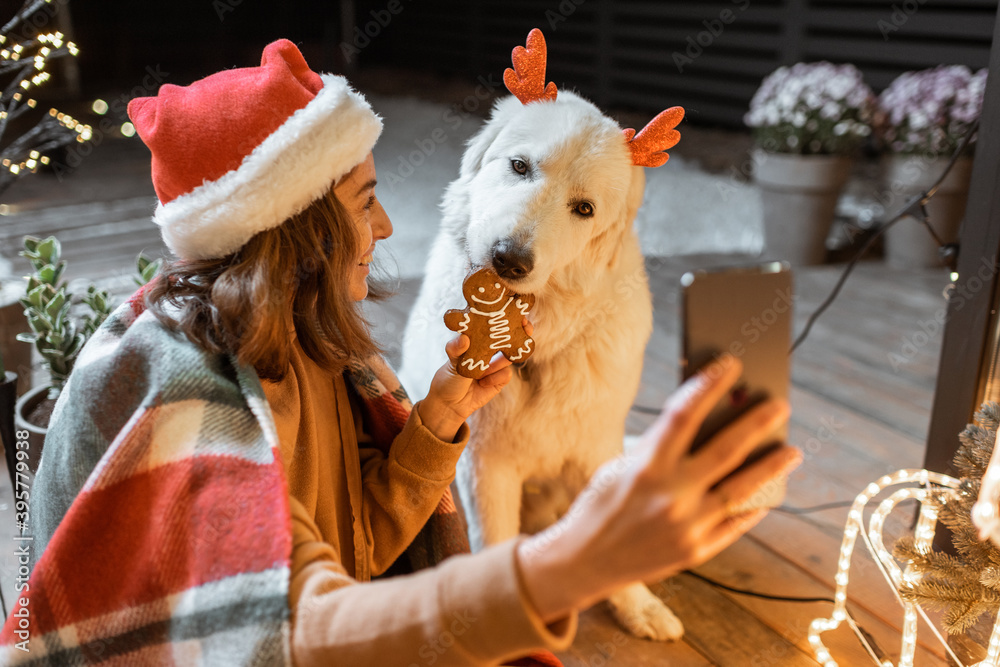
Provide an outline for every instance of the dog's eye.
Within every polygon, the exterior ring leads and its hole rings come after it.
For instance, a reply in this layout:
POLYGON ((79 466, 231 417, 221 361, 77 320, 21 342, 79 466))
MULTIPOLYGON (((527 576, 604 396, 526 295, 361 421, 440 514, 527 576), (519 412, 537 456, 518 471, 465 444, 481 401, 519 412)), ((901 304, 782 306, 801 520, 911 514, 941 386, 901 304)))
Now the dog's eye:
POLYGON ((519 175, 524 175, 528 172, 528 167, 526 163, 522 160, 518 159, 512 159, 511 162, 512 169, 519 175))
POLYGON ((576 204, 574 208, 574 212, 579 215, 583 217, 589 217, 593 215, 594 211, 593 205, 589 202, 584 201, 576 204))

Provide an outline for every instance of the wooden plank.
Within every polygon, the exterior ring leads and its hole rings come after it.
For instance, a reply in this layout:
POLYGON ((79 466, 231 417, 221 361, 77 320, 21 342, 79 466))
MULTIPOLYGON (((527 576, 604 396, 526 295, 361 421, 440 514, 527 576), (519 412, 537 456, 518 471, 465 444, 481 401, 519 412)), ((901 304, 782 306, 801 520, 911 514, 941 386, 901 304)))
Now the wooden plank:
POLYGON ((675 70, 671 71, 660 68, 647 71, 638 72, 631 69, 618 71, 615 77, 616 84, 631 86, 638 90, 644 90, 650 86, 657 86, 677 91, 696 92, 702 94, 707 94, 724 99, 750 99, 758 86, 758 82, 727 81, 702 78, 687 77, 675 70))
POLYGON ((132 202, 109 206, 101 203, 61 207, 57 216, 47 212, 33 212, 10 217, 0 227, 0 256, 15 258, 23 247, 22 238, 26 235, 41 237, 55 234, 66 247, 76 240, 111 235, 126 235, 132 232, 150 229, 159 230, 152 221, 152 207, 144 197, 142 203, 132 202))
MULTIPOLYGON (((750 77, 758 81, 773 71, 777 65, 773 56, 764 51, 754 53, 744 52, 733 54, 714 50, 705 52, 691 63, 682 62, 683 72, 687 73, 696 68, 699 74, 715 78, 750 77)), ((646 50, 634 50, 618 49, 611 57, 612 61, 622 67, 634 67, 643 70, 658 67, 667 67, 676 70, 677 64, 674 59, 674 51, 679 51, 682 55, 686 55, 683 47, 669 51, 657 52, 646 50)), ((622 88, 627 91, 635 84, 623 85, 622 88)))
MULTIPOLYGON (((676 91, 667 89, 646 87, 637 88, 619 83, 613 80, 611 86, 613 103, 624 105, 631 105, 637 108, 660 109, 678 105, 683 106, 686 112, 685 117, 699 122, 733 124, 736 117, 732 104, 714 101, 700 96, 695 92, 676 91)), ((742 118, 742 111, 738 116, 742 118)))
POLYGON ((758 665, 763 652, 782 655, 781 665, 789 667, 807 666, 814 667, 818 663, 797 646, 767 625, 747 610, 710 585, 686 573, 673 578, 666 588, 670 593, 668 603, 685 625, 685 641, 716 665, 758 665))
MULTIPOLYGON (((628 42, 620 45, 615 51, 615 56, 623 58, 642 58, 650 63, 663 61, 665 55, 672 58, 673 51, 679 50, 682 54, 689 44, 688 39, 694 40, 698 33, 706 29, 700 24, 693 28, 676 27, 667 29, 655 26, 629 28, 628 32, 622 34, 623 41, 627 36, 628 42), (628 48, 641 40, 647 40, 645 44, 655 44, 655 48, 628 48)), ((759 32, 733 29, 725 29, 708 49, 713 51, 717 46, 730 52, 740 50, 751 56, 760 53, 774 55, 773 43, 767 38, 776 38, 777 34, 767 35, 759 32)))
MULTIPOLYGON (((751 531, 750 535, 773 550, 779 557, 775 562, 788 561, 818 580, 832 582, 836 573, 844 521, 838 521, 834 526, 826 519, 796 517, 778 512, 771 512, 765 520, 751 531)), ((863 610, 899 631, 902 620, 902 612, 889 585, 885 580, 859 538, 853 557, 848 590, 848 601, 853 610, 863 610)), ((886 531, 885 541, 889 549, 897 538, 906 533, 899 515, 893 515, 886 531)), ((817 478, 812 476, 794 489, 798 498, 809 493, 809 486, 816 483, 817 478)), ((933 652, 937 650, 933 639, 925 633, 918 637, 920 645, 933 652)), ((835 516, 847 516, 845 510, 823 513, 835 516)), ((900 509, 899 514, 908 513, 900 509)))
MULTIPOLYGON (((954 5, 960 5, 962 7, 979 7, 985 10, 996 9, 996 4, 995 0, 964 0, 960 3, 953 3, 952 0, 929 0, 929 2, 921 3, 922 9, 946 9, 954 5)), ((851 0, 851 5, 877 5, 883 8, 887 8, 891 10, 892 0, 851 0)), ((837 6, 843 4, 843 0, 813 0, 812 3, 816 6, 837 6)), ((991 17, 994 15, 990 12, 991 17)))
MULTIPOLYGON (((64 244, 63 258, 67 261, 66 278, 70 280, 79 277, 95 280, 123 273, 130 274, 135 271, 135 258, 141 250, 151 257, 166 256, 168 252, 161 238, 159 229, 150 223, 146 229, 134 229, 127 234, 101 237, 87 237, 75 240, 70 244, 64 244)), ((30 267, 22 257, 11 259, 15 275, 23 274, 29 271, 30 267)), ((64 235, 58 235, 61 241, 64 235)))
MULTIPOLYGON (((696 22, 717 17, 723 9, 737 10, 733 3, 717 2, 647 2, 627 0, 619 0, 615 2, 615 18, 632 17, 647 19, 663 19, 667 22, 685 20, 696 22)), ((784 8, 778 3, 757 2, 744 13, 739 13, 739 22, 758 23, 769 25, 781 25, 784 21, 784 8)))
MULTIPOLYGON (((798 597, 833 597, 832 581, 818 580, 798 567, 779 557, 765 545, 752 538, 743 538, 712 560, 697 569, 699 573, 733 587, 775 595, 798 597)), ((825 602, 808 603, 776 601, 722 591, 723 595, 731 598, 807 654, 811 655, 807 632, 813 618, 830 618, 833 604, 825 602)), ((900 643, 899 629, 886 623, 865 610, 851 605, 849 610, 861 627, 872 635, 877 643, 894 659, 898 658, 900 643)), ((823 640, 840 665, 866 665, 869 659, 854 634, 848 632, 823 634, 823 640)), ((942 667, 946 664, 939 656, 919 646, 915 664, 942 667)), ((760 649, 758 664, 783 664, 780 649, 760 649)))
MULTIPOLYGON (((950 38, 991 40, 995 6, 981 10, 947 10, 924 7, 908 16, 898 34, 909 36, 923 36, 933 39, 950 38)), ((840 9, 811 9, 807 15, 807 21, 810 26, 820 27, 827 31, 839 29, 847 33, 866 33, 870 37, 884 43, 884 39, 879 27, 880 20, 892 25, 893 9, 884 7, 868 9, 850 8, 840 9)))
POLYGON ((604 603, 580 613, 576 640, 569 650, 557 654, 566 667, 594 667, 598 665, 638 667, 703 667, 715 664, 699 653, 685 641, 669 643, 653 642, 631 637, 620 628, 611 616, 604 603))
POLYGON ((807 357, 801 357, 793 363, 792 376, 795 383, 840 404, 850 407, 860 413, 889 425, 893 425, 902 431, 918 439, 926 438, 932 396, 916 389, 908 384, 872 371, 863 364, 822 350, 816 350, 807 357), (871 383, 877 383, 873 388, 871 383))
POLYGON ((814 35, 807 40, 805 56, 809 59, 826 59, 842 62, 874 61, 916 69, 935 66, 943 62, 950 63, 966 63, 972 67, 984 67, 989 57, 989 46, 976 44, 975 42, 942 43, 925 40, 906 42, 899 40, 891 41, 887 44, 882 40, 852 38, 844 36, 831 37, 814 35))

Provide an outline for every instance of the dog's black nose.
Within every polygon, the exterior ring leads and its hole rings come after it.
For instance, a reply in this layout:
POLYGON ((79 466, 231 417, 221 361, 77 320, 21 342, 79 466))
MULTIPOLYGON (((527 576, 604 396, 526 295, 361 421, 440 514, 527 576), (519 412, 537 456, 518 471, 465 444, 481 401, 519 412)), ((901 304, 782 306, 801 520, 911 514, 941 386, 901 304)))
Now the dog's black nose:
POLYGON ((501 240, 493 247, 492 256, 493 267, 500 276, 511 280, 522 278, 528 274, 533 269, 533 255, 530 249, 507 240, 501 240))

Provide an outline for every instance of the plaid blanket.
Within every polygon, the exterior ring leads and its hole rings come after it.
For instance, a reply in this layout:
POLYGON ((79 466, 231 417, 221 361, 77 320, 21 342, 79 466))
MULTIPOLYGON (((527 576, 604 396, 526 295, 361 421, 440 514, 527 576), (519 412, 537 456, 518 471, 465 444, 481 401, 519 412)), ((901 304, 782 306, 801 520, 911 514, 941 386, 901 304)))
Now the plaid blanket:
MULTIPOLYGON (((194 665, 291 665, 288 593, 291 544, 290 510, 275 426, 257 374, 230 355, 210 355, 161 325, 143 306, 141 288, 111 314, 86 345, 52 415, 41 466, 30 490, 29 520, 15 540, 20 563, 17 589, 20 593, 0 634, 0 665, 194 665)), ((387 365, 379 359, 353 365, 347 374, 364 402, 363 410, 375 441, 386 450, 405 422, 412 404, 387 365)), ((432 565, 452 554, 469 551, 464 528, 448 492, 408 551, 413 569, 432 565)))

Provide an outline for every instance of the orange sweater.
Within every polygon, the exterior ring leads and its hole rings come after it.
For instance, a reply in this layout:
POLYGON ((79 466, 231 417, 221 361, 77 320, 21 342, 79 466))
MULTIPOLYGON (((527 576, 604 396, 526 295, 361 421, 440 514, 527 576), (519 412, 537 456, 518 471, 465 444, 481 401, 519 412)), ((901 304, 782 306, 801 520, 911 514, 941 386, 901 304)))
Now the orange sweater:
POLYGON ((280 383, 262 382, 276 425, 291 498, 293 541, 289 603, 292 610, 292 657, 297 667, 387 665, 492 665, 539 648, 565 650, 575 634, 576 615, 546 627, 533 609, 523 591, 515 555, 516 539, 476 554, 451 558, 439 567, 411 575, 370 582, 370 578, 383 572, 404 550, 434 510, 441 495, 453 479, 456 462, 468 440, 468 426, 464 424, 453 443, 442 442, 421 424, 416 407, 386 456, 368 443, 358 405, 342 376, 331 377, 310 360, 296 340, 289 373, 280 383))

